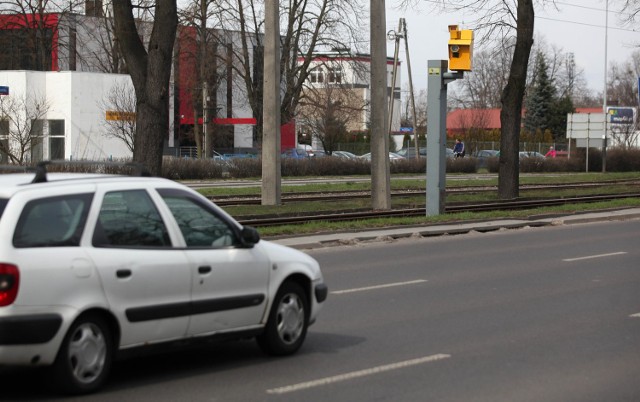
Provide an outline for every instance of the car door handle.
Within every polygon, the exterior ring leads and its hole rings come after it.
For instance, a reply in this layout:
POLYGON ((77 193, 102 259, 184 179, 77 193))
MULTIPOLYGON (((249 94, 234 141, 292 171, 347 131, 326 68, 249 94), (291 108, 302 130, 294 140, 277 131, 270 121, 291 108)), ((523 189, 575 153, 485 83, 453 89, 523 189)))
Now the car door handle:
POLYGON ((212 269, 211 266, 201 266, 198 268, 198 272, 201 274, 205 274, 210 273, 212 269))
POLYGON ((116 273, 117 278, 126 278, 131 276, 132 275, 132 271, 129 269, 119 269, 121 270, 117 270, 116 273))

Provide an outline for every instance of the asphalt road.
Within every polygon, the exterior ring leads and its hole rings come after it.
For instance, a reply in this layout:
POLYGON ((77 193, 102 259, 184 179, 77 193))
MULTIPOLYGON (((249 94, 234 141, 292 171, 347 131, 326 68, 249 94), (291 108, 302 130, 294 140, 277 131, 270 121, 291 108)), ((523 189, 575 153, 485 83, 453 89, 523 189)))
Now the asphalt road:
MULTIPOLYGON (((278 359, 263 357, 252 340, 224 344, 119 362, 108 385, 101 393, 80 399, 86 401, 535 401, 640 401, 640 220, 624 222, 600 223, 503 231, 328 248, 308 251, 321 262, 331 293, 318 322, 312 326, 302 350, 294 357, 278 359)), ((0 373, 0 400, 49 400, 52 396, 38 386, 41 373, 29 371, 4 371, 0 373)))

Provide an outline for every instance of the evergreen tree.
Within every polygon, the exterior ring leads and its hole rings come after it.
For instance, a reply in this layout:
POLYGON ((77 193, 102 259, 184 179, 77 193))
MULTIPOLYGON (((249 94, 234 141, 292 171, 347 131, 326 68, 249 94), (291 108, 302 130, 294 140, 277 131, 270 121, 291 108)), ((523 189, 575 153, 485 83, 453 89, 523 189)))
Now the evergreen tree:
POLYGON ((527 96, 525 104, 526 106, 526 112, 524 120, 524 126, 525 130, 532 134, 538 131, 543 132, 548 129, 551 129, 552 113, 556 99, 556 91, 552 81, 549 77, 548 67, 546 59, 543 53, 538 52, 536 59, 534 74, 534 82, 532 88, 532 92, 527 96))
POLYGON ((555 100, 552 105, 552 109, 550 115, 549 128, 552 133, 554 141, 557 141, 566 138, 567 118, 567 114, 575 112, 573 101, 570 96, 565 96, 555 100))

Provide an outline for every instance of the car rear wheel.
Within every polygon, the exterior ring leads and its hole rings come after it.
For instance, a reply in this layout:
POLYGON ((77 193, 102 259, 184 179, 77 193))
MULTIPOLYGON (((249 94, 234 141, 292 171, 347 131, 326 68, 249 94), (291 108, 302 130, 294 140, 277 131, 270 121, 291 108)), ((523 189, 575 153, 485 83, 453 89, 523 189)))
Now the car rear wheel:
POLYGON ((106 322, 100 316, 87 316, 79 319, 70 328, 62 344, 55 362, 52 368, 53 372, 51 378, 54 387, 66 393, 75 394, 91 393, 101 387, 105 381, 111 368, 113 349, 112 335, 106 322))
POLYGON ((306 336, 309 320, 309 305, 307 297, 300 285, 292 282, 286 282, 282 286, 277 294, 272 307, 264 333, 258 336, 257 340, 260 347, 265 353, 272 355, 287 355, 295 353, 301 346, 306 336))

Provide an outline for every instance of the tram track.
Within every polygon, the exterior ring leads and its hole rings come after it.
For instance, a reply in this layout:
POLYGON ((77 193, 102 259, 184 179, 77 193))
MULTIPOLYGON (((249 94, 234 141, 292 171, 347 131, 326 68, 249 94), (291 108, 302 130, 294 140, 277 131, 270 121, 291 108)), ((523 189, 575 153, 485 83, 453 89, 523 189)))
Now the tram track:
MULTIPOLYGON (((281 203, 343 200, 370 198, 370 191, 341 191, 331 192, 323 191, 321 192, 295 192, 283 194, 281 198, 281 203)), ((619 185, 640 186, 640 181, 636 180, 617 180, 596 183, 590 182, 576 183, 557 185, 551 184, 529 185, 524 185, 520 186, 520 191, 559 190, 574 189, 578 189, 599 188, 619 185)), ((261 205, 261 198, 254 196, 235 196, 213 196, 209 197, 213 202, 222 207, 245 205, 261 205)), ((447 194, 468 194, 497 191, 497 186, 468 186, 466 187, 451 187, 446 189, 447 194)), ((393 190, 390 195, 394 198, 425 195, 425 189, 393 190)))
MULTIPOLYGON (((479 212, 507 210, 521 210, 570 204, 581 204, 632 198, 640 198, 640 193, 627 193, 623 194, 616 194, 545 199, 502 201, 479 203, 469 203, 445 206, 445 213, 464 212, 479 212)), ((366 211, 346 212, 331 214, 319 214, 300 216, 285 216, 262 218, 255 218, 239 219, 240 224, 258 227, 292 225, 315 221, 338 222, 362 220, 378 218, 426 216, 426 208, 410 208, 408 209, 400 209, 380 211, 366 211)))

